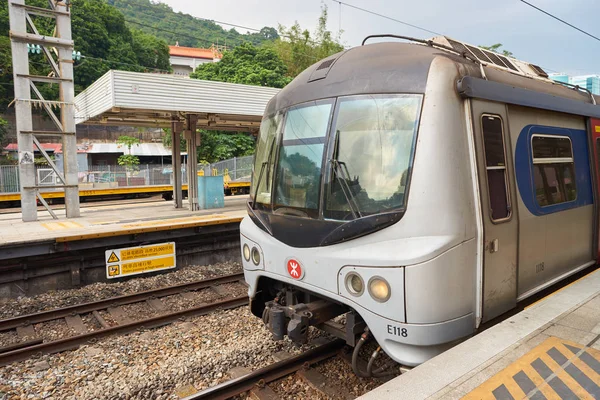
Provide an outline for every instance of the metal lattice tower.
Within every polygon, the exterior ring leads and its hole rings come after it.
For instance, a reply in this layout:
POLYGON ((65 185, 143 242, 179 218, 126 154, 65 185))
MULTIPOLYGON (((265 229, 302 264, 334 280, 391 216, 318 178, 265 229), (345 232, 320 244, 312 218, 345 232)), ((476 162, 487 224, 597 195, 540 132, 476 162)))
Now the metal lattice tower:
POLYGON ((44 185, 43 188, 63 188, 65 193, 66 217, 71 218, 80 216, 79 204, 77 156, 75 123, 73 65, 72 55, 74 45, 71 34, 71 18, 68 1, 49 0, 49 9, 25 5, 25 0, 8 0, 15 97, 16 122, 22 217, 23 221, 37 221, 37 198, 48 210, 54 219, 58 218, 40 194, 34 161, 34 145, 38 148, 56 174, 61 185, 51 186, 44 185), (40 46, 53 72, 48 76, 37 76, 29 74, 29 63, 28 44, 40 46), (38 138, 44 136, 62 136, 63 164, 63 172, 60 171, 43 148, 38 138), (34 130, 32 118, 32 104, 42 106, 58 129, 53 131, 34 130), (54 36, 41 36, 30 15, 55 19, 56 25, 54 36), (36 82, 59 84, 60 100, 45 100, 36 86, 36 82), (60 120, 54 112, 53 107, 60 107, 60 120), (55 60, 53 53, 59 57, 55 60), (32 100, 32 93, 36 96, 32 100))

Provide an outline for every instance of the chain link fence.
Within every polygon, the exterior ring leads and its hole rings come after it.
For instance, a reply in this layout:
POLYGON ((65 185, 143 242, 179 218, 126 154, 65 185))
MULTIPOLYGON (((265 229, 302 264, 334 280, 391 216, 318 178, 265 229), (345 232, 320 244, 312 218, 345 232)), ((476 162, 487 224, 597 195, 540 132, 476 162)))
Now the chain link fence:
MULTIPOLYGON (((140 186, 173 185, 172 165, 159 166, 154 164, 143 164, 129 170, 126 166, 110 165, 103 165, 91 166, 85 171, 78 172, 78 178, 80 189, 103 189, 119 187, 140 186)), ((231 181, 249 181, 252 169, 253 156, 246 156, 223 161, 208 165, 198 165, 199 174, 207 176, 224 176, 231 181)), ((18 166, 14 165, 0 166, 0 193, 19 193, 19 181, 18 166)), ((62 184, 60 180, 51 168, 38 166, 36 172, 37 184, 41 186, 62 184)), ((187 184, 186 166, 182 164, 182 184, 187 184)), ((48 189, 52 191, 61 189, 48 189)))

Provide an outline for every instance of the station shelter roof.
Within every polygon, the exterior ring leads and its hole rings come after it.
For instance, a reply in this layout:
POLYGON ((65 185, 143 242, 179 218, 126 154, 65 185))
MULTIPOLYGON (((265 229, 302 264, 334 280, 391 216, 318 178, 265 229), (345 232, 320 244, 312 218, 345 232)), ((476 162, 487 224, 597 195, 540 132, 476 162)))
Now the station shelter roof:
POLYGON ((189 113, 198 115, 197 127, 204 129, 238 131, 257 131, 268 101, 281 89, 230 83, 181 78, 169 75, 111 70, 75 97, 76 123, 80 124, 145 127, 170 127, 172 117, 182 117, 189 113))

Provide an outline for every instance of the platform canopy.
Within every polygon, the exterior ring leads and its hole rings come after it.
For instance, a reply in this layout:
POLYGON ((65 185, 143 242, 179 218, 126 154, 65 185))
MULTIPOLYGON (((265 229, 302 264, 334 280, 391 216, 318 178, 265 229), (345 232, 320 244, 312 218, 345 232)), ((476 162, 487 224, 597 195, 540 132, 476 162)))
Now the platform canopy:
POLYGON ((173 117, 182 118, 190 114, 198 115, 197 127, 214 130, 245 131, 257 131, 264 111, 268 102, 280 89, 247 85, 182 78, 169 75, 110 70, 75 98, 77 124, 148 127, 170 127, 173 117))

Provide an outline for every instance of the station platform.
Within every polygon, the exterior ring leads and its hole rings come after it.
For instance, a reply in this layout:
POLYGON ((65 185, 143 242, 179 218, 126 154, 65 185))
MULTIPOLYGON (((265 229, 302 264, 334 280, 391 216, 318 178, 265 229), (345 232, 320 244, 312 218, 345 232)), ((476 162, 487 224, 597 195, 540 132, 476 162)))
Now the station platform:
MULTIPOLYGON (((45 211, 38 211, 38 222, 22 222, 20 213, 0 214, 0 299, 26 295, 31 296, 51 290, 69 289, 92 283, 105 281, 109 279, 107 270, 110 258, 106 259, 106 252, 140 246, 173 244, 175 261, 171 261, 178 269, 190 265, 202 265, 239 259, 239 223, 247 213, 246 204, 248 196, 233 196, 225 198, 225 208, 191 211, 186 208, 175 209, 170 201, 128 203, 82 207, 80 218, 65 219, 65 209, 54 211, 60 218, 55 220, 45 211)), ((153 274, 152 267, 139 267, 153 274)), ((118 279, 128 279, 126 275, 118 279)))
POLYGON ((529 306, 523 311, 490 328, 421 365, 386 383, 359 399, 365 400, 408 399, 494 399, 498 400, 521 399, 600 399, 600 270, 596 270, 560 290, 529 306))
POLYGON ((130 234, 135 234, 151 231, 176 229, 184 227, 190 227, 239 222, 246 214, 246 203, 248 196, 225 197, 225 208, 194 211, 188 211, 186 203, 182 209, 175 209, 170 201, 111 205, 86 208, 81 208, 81 217, 72 219, 65 219, 65 210, 57 210, 56 214, 61 219, 55 220, 46 211, 38 212, 38 221, 32 222, 22 222, 20 213, 0 214, 0 247, 8 246, 51 239, 57 242, 64 242, 130 234))

